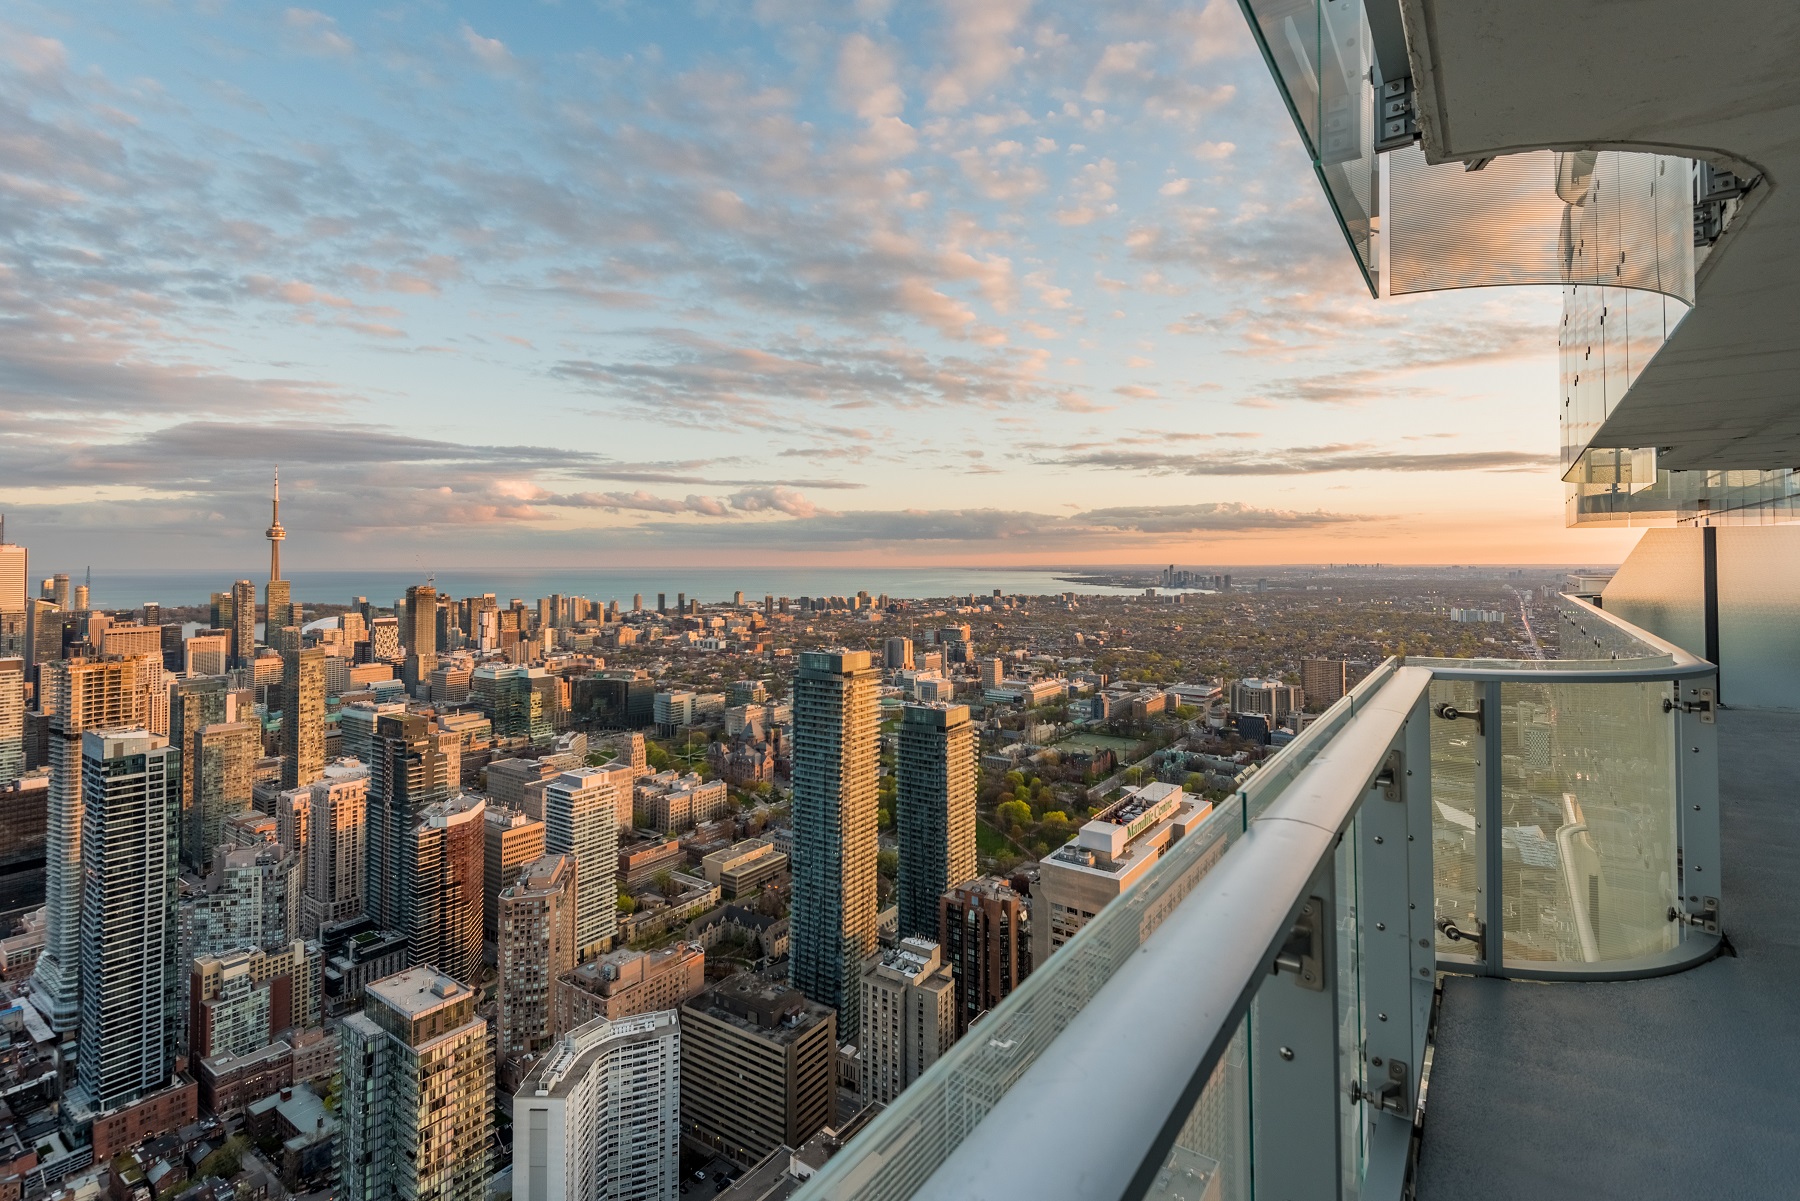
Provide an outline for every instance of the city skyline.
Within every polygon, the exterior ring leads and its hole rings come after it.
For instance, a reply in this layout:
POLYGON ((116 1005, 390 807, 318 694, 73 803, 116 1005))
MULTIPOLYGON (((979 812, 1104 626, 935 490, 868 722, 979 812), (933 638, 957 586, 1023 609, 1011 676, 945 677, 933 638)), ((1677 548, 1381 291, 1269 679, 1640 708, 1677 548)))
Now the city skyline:
POLYGON ((273 468, 288 474, 286 570, 420 561, 466 563, 1088 564, 1169 561, 1613 562, 1636 532, 1565 530, 1556 461, 1555 297, 1505 291, 1384 303, 1353 297, 1354 277, 1235 5, 1155 2, 1105 9, 1010 0, 942 6, 793 3, 735 9, 624 4, 602 11, 361 12, 353 9, 83 14, 34 4, 13 10, 0 59, 0 99, 23 136, 0 151, 0 168, 32 197, 8 254, 0 376, 8 436, 0 461, 11 536, 59 563, 249 563, 273 468))

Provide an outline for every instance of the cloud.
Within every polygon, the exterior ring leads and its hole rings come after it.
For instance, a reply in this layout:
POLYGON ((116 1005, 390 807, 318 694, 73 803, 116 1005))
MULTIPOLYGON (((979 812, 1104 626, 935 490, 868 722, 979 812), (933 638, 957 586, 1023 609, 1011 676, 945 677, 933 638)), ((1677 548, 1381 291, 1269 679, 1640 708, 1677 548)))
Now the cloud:
POLYGON ((1025 56, 1023 48, 1014 44, 1014 38, 1029 8, 1032 0, 939 0, 949 22, 945 37, 950 49, 950 64, 933 82, 928 104, 933 111, 958 110, 984 97, 1025 56))
POLYGON ((1049 455, 1036 460, 1045 465, 1093 468, 1163 476, 1271 476, 1374 471, 1405 472, 1447 472, 1536 470, 1557 465, 1558 455, 1502 450, 1420 454, 1382 450, 1369 443, 1262 450, 1224 450, 1201 453, 1096 448, 1063 455, 1049 455))
POLYGON ((477 32, 465 21, 460 27, 459 32, 464 45, 480 66, 489 73, 499 75, 510 75, 517 69, 517 60, 502 40, 483 36, 477 32))
POLYGON ((355 43, 341 31, 335 18, 320 11, 293 7, 285 9, 282 18, 286 44, 291 48, 302 53, 325 56, 346 57, 355 53, 355 43))

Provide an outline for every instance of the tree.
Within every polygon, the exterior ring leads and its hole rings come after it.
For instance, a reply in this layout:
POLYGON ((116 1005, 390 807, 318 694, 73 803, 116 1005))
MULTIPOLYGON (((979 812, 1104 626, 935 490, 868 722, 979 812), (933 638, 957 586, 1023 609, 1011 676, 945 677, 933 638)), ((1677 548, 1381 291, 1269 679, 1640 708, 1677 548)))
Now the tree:
POLYGON ((898 872, 898 855, 897 850, 881 850, 878 854, 878 873, 889 878, 897 878, 898 872))
POLYGON ((996 808, 996 816, 1004 826, 1023 826, 1032 820, 1031 808, 1027 803, 1017 800, 1012 800, 1003 803, 996 808))
POLYGON ((668 770, 672 762, 672 758, 668 751, 661 744, 654 742, 648 742, 646 748, 646 762, 649 767, 658 772, 668 770))
POLYGON ((634 897, 621 890, 618 894, 617 907, 619 912, 623 914, 630 914, 636 911, 637 905, 634 897))

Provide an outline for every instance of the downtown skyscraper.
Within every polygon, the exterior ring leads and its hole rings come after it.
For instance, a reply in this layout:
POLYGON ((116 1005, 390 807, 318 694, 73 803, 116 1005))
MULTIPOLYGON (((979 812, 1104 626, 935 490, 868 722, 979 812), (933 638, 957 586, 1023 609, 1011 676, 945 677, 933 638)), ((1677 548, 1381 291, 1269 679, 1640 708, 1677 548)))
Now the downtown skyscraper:
POLYGON ((575 898, 577 959, 584 962, 610 949, 617 929, 617 902, 616 875, 620 814, 630 812, 632 779, 629 766, 609 766, 567 770, 547 785, 544 796, 545 853, 572 856, 576 866, 575 898))
POLYGON ((289 789, 305 786, 320 778, 325 767, 325 653, 323 648, 288 645, 284 652, 283 723, 281 733, 282 757, 282 787, 289 789))
POLYGON ((859 1030, 859 980, 864 962, 877 951, 877 895, 879 732, 878 693, 880 676, 868 652, 839 649, 802 652, 793 684, 793 891, 790 921, 790 980, 811 1000, 836 1009, 840 1029, 859 1030))
POLYGON ((898 899, 900 936, 937 939, 940 896, 948 889, 977 875, 976 831, 977 751, 976 737, 967 705, 939 703, 908 703, 902 711, 898 737, 895 814, 898 837, 898 899))
POLYGON ((432 747, 428 720, 415 714, 384 714, 377 719, 367 797, 368 870, 365 897, 366 912, 388 930, 399 932, 409 929, 411 917, 407 909, 404 882, 408 874, 409 842, 427 806, 448 796, 444 755, 432 747))
POLYGON ((484 1201, 488 1171, 488 1147, 493 1118, 494 1079, 488 1021, 476 1012, 477 995, 470 988, 429 967, 414 967, 368 985, 363 1012, 346 1018, 339 1029, 343 1085, 343 1117, 338 1156, 342 1184, 338 1195, 348 1201, 394 1201, 405 1198, 432 1198, 436 1201, 484 1201))
POLYGON ((83 780, 82 863, 86 892, 81 924, 79 1078, 97 1109, 107 1111, 164 1087, 173 1067, 181 989, 178 957, 179 751, 161 737, 139 730, 88 731, 82 735, 83 780))
POLYGON ((130 659, 72 660, 46 665, 40 680, 40 702, 49 715, 49 754, 51 776, 47 830, 46 898, 46 942, 34 971, 32 1000, 54 1031, 68 1034, 79 1025, 82 957, 84 768, 83 736, 90 731, 128 729, 141 725, 144 698, 138 684, 138 661, 130 659))

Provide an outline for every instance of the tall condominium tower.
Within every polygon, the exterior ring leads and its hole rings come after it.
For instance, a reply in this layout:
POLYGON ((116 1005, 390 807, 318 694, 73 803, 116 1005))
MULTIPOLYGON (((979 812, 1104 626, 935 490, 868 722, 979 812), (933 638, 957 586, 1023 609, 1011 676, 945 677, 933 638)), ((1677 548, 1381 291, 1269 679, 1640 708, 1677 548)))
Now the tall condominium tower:
POLYGON ((339 1031, 343 1084, 343 1117, 337 1154, 343 1201, 395 1201, 399 1198, 432 1198, 436 1201, 485 1201, 494 1089, 488 1022, 475 1011, 477 994, 462 983, 426 967, 414 967, 366 986, 364 1012, 344 1019, 339 1031))
POLYGON ((444 756, 431 748, 429 721, 413 713, 384 714, 377 719, 370 768, 367 811, 368 863, 365 897, 365 911, 389 931, 405 931, 409 922, 403 896, 403 883, 407 869, 407 842, 425 807, 448 796, 444 756))
POLYGON ((570 855, 545 855, 529 865, 498 896, 499 922, 498 970, 499 976, 497 1047, 503 1089, 510 1091, 553 1042, 555 995, 559 980, 576 966, 575 896, 576 864, 570 855))
POLYGON ((406 650, 411 654, 425 658, 434 657, 437 649, 436 643, 438 598, 435 588, 430 585, 408 586, 405 599, 408 639, 406 650))
POLYGON ((87 892, 82 921, 79 1078, 98 1109, 108 1111, 163 1087, 173 1068, 181 995, 178 961, 177 889, 179 752, 160 737, 139 729, 84 732, 82 740, 84 810, 81 861, 87 892))
POLYGON ((27 552, 25 547, 5 542, 3 518, 0 518, 0 658, 26 656, 29 633, 27 590, 27 552))
POLYGON ((430 966, 465 983, 476 984, 481 978, 483 940, 484 798, 463 795, 428 805, 417 814, 417 823, 409 833, 401 899, 407 921, 398 928, 408 936, 412 964, 430 966))
POLYGON ((270 543, 271 556, 269 581, 265 587, 265 610, 267 637, 271 638, 274 631, 292 624, 289 584, 281 575, 280 548, 287 535, 279 517, 279 477, 277 472, 274 477, 272 500, 272 521, 265 534, 270 543))
POLYGON ((514 1194, 522 1198, 558 1198, 567 1201, 678 1201, 680 1186, 680 1028, 676 1011, 666 1010, 613 1021, 595 1019, 564 1036, 513 1097, 513 1121, 518 1150, 515 1156, 514 1194))
POLYGON ((911 703, 904 707, 898 733, 896 795, 899 931, 901 937, 936 938, 938 933, 938 900, 945 890, 977 875, 975 815, 978 764, 976 738, 966 705, 939 703, 911 703))
POLYGON ((899 636, 886 638, 884 649, 885 667, 890 670, 910 669, 914 667, 914 646, 911 638, 899 636))
POLYGON ((0 785, 5 785, 23 774, 25 766, 25 666, 22 657, 0 658, 0 785))
POLYGON ((369 774, 366 766, 355 760, 340 760, 327 765, 321 778, 306 787, 308 806, 305 873, 299 926, 304 937, 313 938, 322 926, 352 919, 362 914, 366 851, 366 814, 369 774))
POLYGON ((70 578, 66 573, 58 572, 52 578, 52 586, 49 598, 62 610, 66 612, 70 610, 71 600, 70 578))
POLYGON ((955 979, 958 1034, 966 1033, 976 1018, 1000 1003, 1031 971, 1031 949, 1028 913, 1022 898, 1003 878, 983 877, 958 883, 940 898, 939 944, 955 979))
POLYGON ((227 679, 221 675, 193 678, 175 681, 170 688, 169 740, 181 752, 181 859, 186 866, 197 871, 204 867, 207 852, 198 840, 195 812, 199 801, 200 734, 205 727, 227 721, 235 707, 227 679))
POLYGON ((51 771, 47 836, 46 905, 46 943, 34 970, 33 1002, 58 1034, 75 1030, 80 1021, 80 1006, 83 888, 83 737, 88 731, 132 728, 140 725, 143 694, 138 685, 137 660, 70 660, 49 665, 40 680, 40 696, 50 713, 49 752, 51 771))
POLYGON ((790 920, 790 979, 810 999, 837 1010, 840 1029, 859 1030, 857 982, 864 962, 877 951, 877 866, 879 737, 878 698, 879 675, 867 652, 841 649, 803 652, 793 683, 792 906, 790 920))
POLYGON ((194 867, 205 871, 211 864, 225 839, 225 821, 253 806, 256 763, 261 751, 260 723, 250 720, 209 724, 200 730, 196 743, 198 762, 195 772, 195 797, 187 814, 190 825, 183 843, 195 850, 194 867))
POLYGON ((325 653, 323 648, 291 646, 284 654, 282 749, 282 786, 291 789, 310 784, 322 774, 325 763, 325 653))
POLYGON ((249 580, 239 580, 232 585, 232 662, 235 667, 251 666, 255 659, 256 591, 254 583, 249 580))
POLYGON ((577 958, 584 961, 609 949, 616 932, 617 906, 616 876, 620 814, 629 812, 632 784, 628 768, 610 766, 569 770, 549 783, 545 791, 546 853, 571 855, 577 863, 576 924, 577 958))

